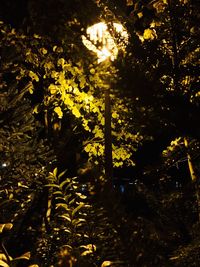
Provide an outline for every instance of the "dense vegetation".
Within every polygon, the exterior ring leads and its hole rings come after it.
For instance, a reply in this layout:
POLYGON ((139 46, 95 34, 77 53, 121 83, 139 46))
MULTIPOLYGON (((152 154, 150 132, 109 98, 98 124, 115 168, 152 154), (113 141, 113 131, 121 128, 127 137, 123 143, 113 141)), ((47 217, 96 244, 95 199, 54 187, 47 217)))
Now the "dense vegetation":
POLYGON ((170 0, 100 1, 90 0, 84 1, 40 0, 17 1, 9 0, 1 3, 0 40, 1 66, 0 79, 0 185, 0 267, 17 266, 66 266, 83 266, 178 267, 200 266, 200 208, 199 175, 200 171, 199 82, 199 68, 198 64, 200 49, 198 40, 199 4, 192 0, 170 0), (121 51, 114 62, 98 63, 95 55, 82 44, 82 35, 86 35, 86 27, 102 20, 109 25, 112 34, 112 21, 121 23, 127 29, 129 41, 125 51, 121 51), (109 86, 112 110, 112 138, 114 177, 112 181, 105 178, 104 165, 105 144, 104 135, 105 121, 104 92, 109 86))

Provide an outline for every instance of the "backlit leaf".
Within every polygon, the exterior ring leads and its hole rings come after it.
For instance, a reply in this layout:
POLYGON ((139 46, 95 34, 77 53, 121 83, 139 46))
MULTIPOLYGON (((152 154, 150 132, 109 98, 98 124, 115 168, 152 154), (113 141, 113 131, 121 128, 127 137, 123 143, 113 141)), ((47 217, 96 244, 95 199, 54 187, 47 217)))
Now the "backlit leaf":
POLYGON ((61 107, 55 107, 54 109, 55 113, 59 116, 57 117, 61 119, 63 117, 63 113, 61 109, 61 107))

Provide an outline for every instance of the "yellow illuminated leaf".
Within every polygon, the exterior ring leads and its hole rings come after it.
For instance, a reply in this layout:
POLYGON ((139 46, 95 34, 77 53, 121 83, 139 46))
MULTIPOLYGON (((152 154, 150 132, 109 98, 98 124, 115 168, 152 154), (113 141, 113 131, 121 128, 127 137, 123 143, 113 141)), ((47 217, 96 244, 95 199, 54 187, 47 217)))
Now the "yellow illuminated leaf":
POLYGON ((95 69, 93 67, 91 70, 90 68, 90 73, 93 74, 95 73, 95 69))
POLYGON ((88 125, 84 126, 84 129, 87 131, 91 131, 88 125))
POLYGON ((5 230, 5 232, 9 230, 13 227, 13 224, 11 223, 7 223, 3 224, 0 224, 0 233, 4 232, 5 230))
POLYGON ((42 54, 45 54, 43 55, 47 54, 48 51, 46 50, 48 49, 42 48, 40 50, 42 54))
POLYGON ((57 63, 58 66, 62 66, 63 67, 65 63, 65 62, 64 58, 60 58, 57 63))
POLYGON ((0 266, 3 267, 9 267, 9 265, 4 261, 0 259, 0 266))
POLYGON ((89 245, 84 245, 80 246, 80 247, 85 249, 86 250, 82 252, 81 255, 81 256, 85 256, 94 252, 95 250, 96 252, 96 246, 93 244, 87 244, 89 245))
POLYGON ((31 256, 31 253, 29 252, 27 252, 25 253, 19 257, 15 258, 15 260, 21 260, 22 259, 29 260, 31 256))
POLYGON ((45 69, 49 70, 53 68, 54 66, 53 62, 49 61, 50 62, 46 62, 44 65, 45 69))
POLYGON ((84 150, 88 153, 91 149, 92 145, 91 144, 87 144, 87 146, 85 146, 84 150))
POLYGON ((55 107, 54 110, 56 114, 57 114, 59 118, 62 118, 63 117, 63 113, 60 107, 55 107))
POLYGON ((103 125, 105 124, 105 118, 103 116, 100 123, 102 124, 100 125, 103 125))
POLYGON ((86 83, 85 77, 83 76, 81 76, 80 81, 80 87, 81 89, 84 88, 84 87, 86 83))
POLYGON ((57 89, 56 85, 52 84, 50 84, 49 88, 48 86, 48 90, 49 90, 51 94, 56 94, 57 90, 57 89))
POLYGON ((32 71, 29 71, 29 76, 32 80, 33 82, 35 80, 37 83, 39 80, 39 76, 38 78, 37 74, 32 71))
POLYGON ((112 118, 118 118, 119 117, 117 113, 115 112, 112 113, 112 118))
POLYGON ((33 85, 31 82, 28 87, 28 90, 30 94, 33 94, 33 88, 34 90, 33 85))
POLYGON ((66 82, 65 77, 65 73, 64 72, 60 72, 59 75, 59 76, 58 80, 61 85, 63 84, 64 86, 66 82))
POLYGON ((152 39, 150 40, 154 39, 154 31, 151 29, 145 29, 144 34, 143 32, 143 37, 145 40, 152 39))
POLYGON ((73 106, 73 102, 70 98, 69 95, 66 95, 64 99, 64 104, 70 107, 73 106))
POLYGON ((39 105, 36 105, 33 110, 33 112, 34 114, 38 114, 38 109, 39 105))
POLYGON ((127 0, 126 3, 127 6, 132 6, 133 4, 133 0, 127 0))
POLYGON ((38 39, 42 39, 41 38, 39 35, 35 34, 34 33, 34 38, 38 39))
POLYGON ((81 115, 78 109, 76 108, 78 107, 73 107, 72 112, 75 117, 79 118, 81 115))
POLYGON ((140 13, 137 13, 138 18, 142 18, 143 17, 143 13, 142 12, 138 12, 140 13))

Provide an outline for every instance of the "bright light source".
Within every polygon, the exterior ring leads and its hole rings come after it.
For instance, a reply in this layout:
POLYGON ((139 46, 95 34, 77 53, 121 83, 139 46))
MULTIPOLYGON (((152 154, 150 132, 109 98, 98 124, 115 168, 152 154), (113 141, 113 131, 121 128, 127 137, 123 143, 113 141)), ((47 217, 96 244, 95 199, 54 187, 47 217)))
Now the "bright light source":
POLYGON ((90 50, 96 53, 98 58, 98 63, 99 63, 109 58, 113 61, 117 57, 119 49, 124 50, 128 42, 128 35, 126 31, 122 25, 118 23, 113 23, 113 28, 115 32, 113 37, 108 29, 108 27, 105 23, 101 22, 89 27, 88 26, 86 33, 87 33, 87 37, 83 35, 82 38, 83 44, 90 50), (116 41, 117 39, 117 43, 116 45, 116 41))
POLYGON ((8 167, 7 166, 7 164, 5 163, 3 163, 1 164, 2 168, 8 167))

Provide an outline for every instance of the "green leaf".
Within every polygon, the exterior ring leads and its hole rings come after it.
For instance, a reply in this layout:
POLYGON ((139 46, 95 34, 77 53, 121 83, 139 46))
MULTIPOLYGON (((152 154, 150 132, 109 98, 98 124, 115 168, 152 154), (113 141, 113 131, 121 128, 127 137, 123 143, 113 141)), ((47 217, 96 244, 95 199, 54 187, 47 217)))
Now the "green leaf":
POLYGON ((53 174, 56 178, 58 170, 57 167, 53 170, 53 174))
POLYGON ((62 215, 58 216, 60 217, 70 222, 71 222, 71 220, 70 216, 65 214, 66 215, 62 215))
POLYGON ((71 230, 67 229, 64 229, 64 232, 69 233, 71 234, 71 230))
POLYGON ((59 197, 55 197, 55 200, 59 200, 64 201, 65 199, 65 198, 61 196, 59 197))
POLYGON ((80 197, 78 198, 85 199, 88 197, 80 193, 76 192, 75 194, 78 196, 80 197))
POLYGON ((72 183, 69 184, 63 189, 65 194, 69 194, 68 193, 67 191, 71 191, 70 190, 72 186, 72 183))
POLYGON ((67 204, 65 203, 58 203, 57 205, 56 203, 56 208, 62 207, 63 208, 67 211, 69 210, 69 208, 67 204))
POLYGON ((68 170, 65 170, 58 175, 58 179, 59 179, 63 176, 64 176, 67 171, 68 170))
POLYGON ((73 210, 72 215, 73 217, 84 205, 84 203, 80 203, 78 207, 77 207, 73 210))
POLYGON ((64 194, 60 191, 57 191, 53 192, 53 195, 62 195, 64 194))
POLYGON ((72 224, 78 226, 82 226, 82 224, 86 222, 86 220, 81 218, 82 219, 76 219, 72 220, 72 224))
POLYGON ((69 188, 70 185, 71 186, 72 183, 70 182, 69 184, 69 179, 67 179, 60 184, 60 188, 63 189, 63 188, 67 183, 69 188))
POLYGON ((76 199, 74 197, 69 203, 69 205, 73 204, 74 203, 76 199))

